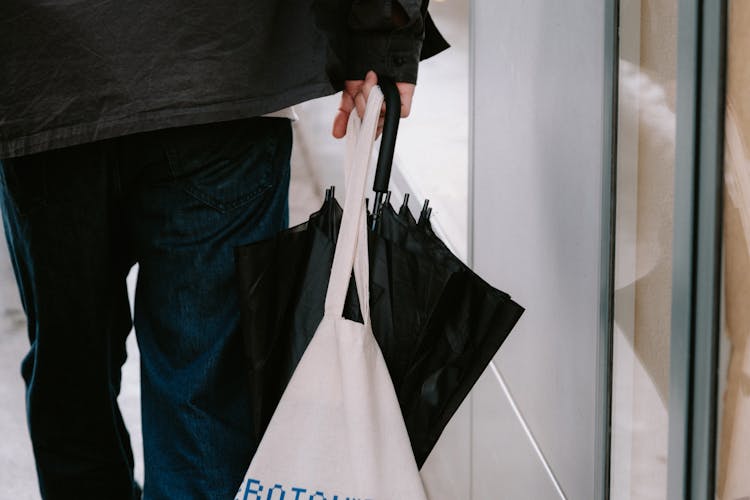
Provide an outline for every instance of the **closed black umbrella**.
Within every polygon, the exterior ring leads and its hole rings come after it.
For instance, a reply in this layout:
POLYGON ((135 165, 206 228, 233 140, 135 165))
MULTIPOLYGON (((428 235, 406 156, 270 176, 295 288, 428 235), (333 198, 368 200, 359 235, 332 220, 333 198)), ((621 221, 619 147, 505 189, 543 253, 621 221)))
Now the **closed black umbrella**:
MULTIPOLYGON (((373 330, 384 356, 395 387, 418 464, 423 464, 447 424, 522 314, 523 309, 506 294, 490 286, 457 258, 433 232, 429 222, 429 209, 424 210, 417 222, 405 206, 397 213, 385 196, 393 155, 400 105, 395 84, 381 80, 381 87, 386 97, 386 119, 376 175, 376 194, 368 240, 370 267, 370 312, 373 330)), ((239 247, 235 251, 240 288, 241 323, 248 362, 248 373, 254 404, 255 443, 259 441, 294 370, 323 315, 324 301, 342 211, 330 189, 323 206, 304 223, 282 232, 272 239, 239 247)), ((350 319, 361 320, 353 280, 343 314, 350 319)))

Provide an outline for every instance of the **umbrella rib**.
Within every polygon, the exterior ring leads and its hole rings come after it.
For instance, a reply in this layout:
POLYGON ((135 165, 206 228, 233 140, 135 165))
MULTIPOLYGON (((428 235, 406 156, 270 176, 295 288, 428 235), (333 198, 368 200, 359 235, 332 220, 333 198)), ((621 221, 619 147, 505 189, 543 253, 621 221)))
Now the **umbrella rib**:
POLYGON ((490 361, 490 367, 500 385, 524 431, 532 445, 536 454, 540 460, 555 488, 562 499, 568 500, 559 482, 526 420, 522 414, 506 383, 494 361, 490 361))

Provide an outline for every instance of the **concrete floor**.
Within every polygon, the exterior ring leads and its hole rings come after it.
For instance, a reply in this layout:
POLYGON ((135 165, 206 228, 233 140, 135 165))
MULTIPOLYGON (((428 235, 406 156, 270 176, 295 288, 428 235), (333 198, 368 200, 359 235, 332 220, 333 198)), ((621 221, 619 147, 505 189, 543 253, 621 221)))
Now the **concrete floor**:
POLYGON ((4 238, 0 247, 0 437, 0 499, 30 500, 40 498, 35 485, 36 480, 30 443, 24 417, 24 388, 20 373, 20 362, 28 346, 25 329, 26 323, 16 288, 4 238))

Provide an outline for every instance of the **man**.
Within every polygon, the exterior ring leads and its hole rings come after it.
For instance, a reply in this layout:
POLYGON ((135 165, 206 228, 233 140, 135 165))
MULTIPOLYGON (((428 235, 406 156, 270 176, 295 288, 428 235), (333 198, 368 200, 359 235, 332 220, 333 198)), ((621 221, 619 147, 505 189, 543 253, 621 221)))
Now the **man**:
POLYGON ((11 257, 27 319, 31 348, 21 367, 27 390, 27 413, 42 498, 128 500, 142 496, 133 478, 133 459, 128 435, 117 405, 126 338, 132 326, 124 278, 134 263, 139 263, 134 322, 141 356, 142 404, 146 478, 143 499, 231 499, 258 443, 248 442, 252 408, 243 371, 232 253, 233 246, 268 237, 286 226, 291 135, 287 106, 344 89, 332 134, 343 137, 349 112, 362 106, 378 72, 400 81, 404 117, 409 111, 419 60, 445 47, 426 13, 427 0, 266 0, 159 0, 127 2, 92 0, 3 0, 0 9, 0 200, 11 257))

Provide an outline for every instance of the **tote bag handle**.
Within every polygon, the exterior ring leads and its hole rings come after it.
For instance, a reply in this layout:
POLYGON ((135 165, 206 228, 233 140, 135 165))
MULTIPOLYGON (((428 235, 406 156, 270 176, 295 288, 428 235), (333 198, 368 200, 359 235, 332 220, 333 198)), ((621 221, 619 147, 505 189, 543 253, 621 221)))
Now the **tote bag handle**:
POLYGON ((381 109, 384 97, 379 87, 374 87, 370 93, 363 119, 360 124, 357 113, 351 113, 347 131, 347 154, 345 169, 347 176, 344 210, 334 256, 326 298, 325 315, 338 318, 342 317, 349 282, 353 269, 355 278, 361 311, 365 324, 369 324, 369 276, 367 220, 365 202, 365 188, 381 109))

